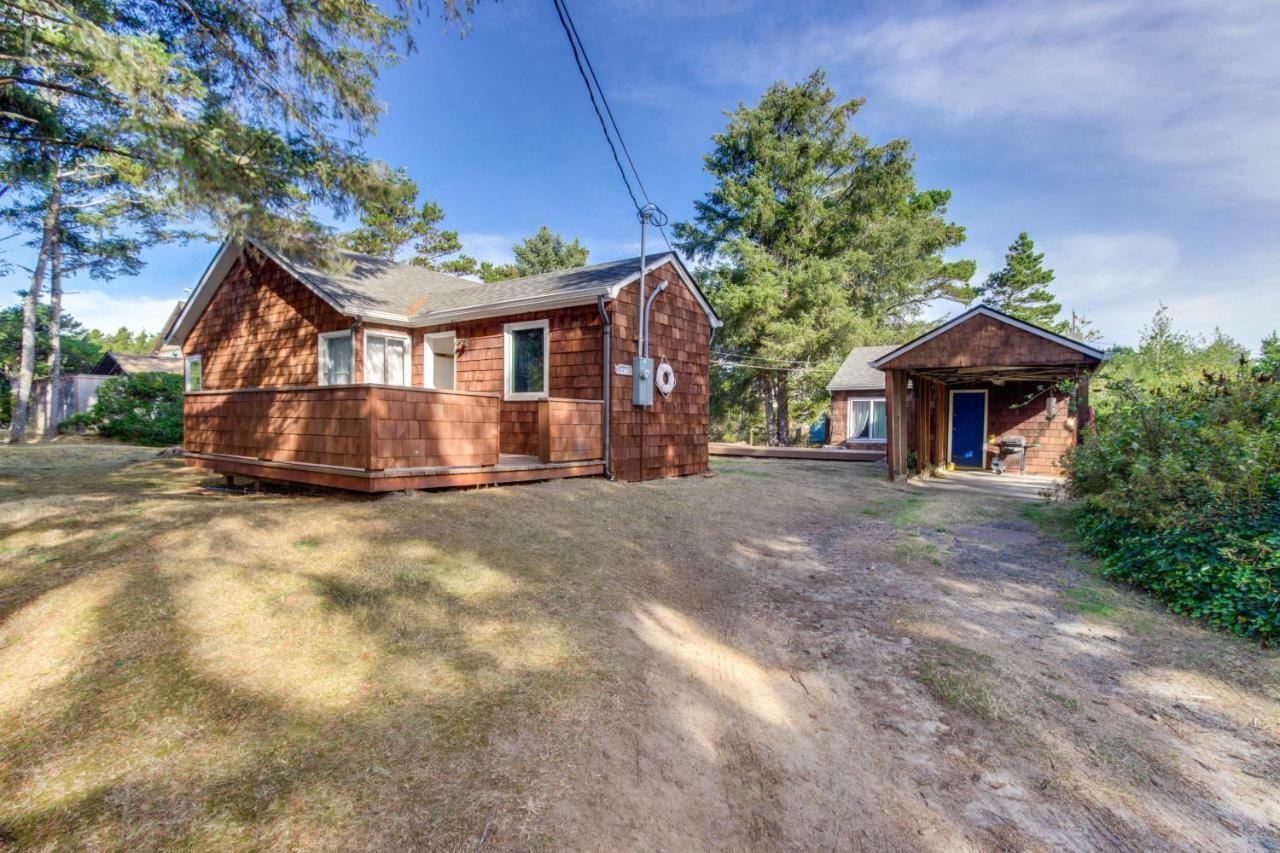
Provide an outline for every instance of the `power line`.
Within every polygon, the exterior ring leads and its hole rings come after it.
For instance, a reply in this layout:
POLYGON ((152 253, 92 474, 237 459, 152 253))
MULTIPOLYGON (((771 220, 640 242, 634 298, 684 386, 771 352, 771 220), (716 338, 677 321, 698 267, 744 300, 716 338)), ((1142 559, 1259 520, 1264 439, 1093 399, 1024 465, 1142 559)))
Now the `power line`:
POLYGON ((737 361, 753 361, 771 365, 779 365, 806 369, 815 366, 811 361, 807 361, 765 357, 746 354, 737 354, 723 351, 713 350, 712 354, 717 357, 737 361))
POLYGON ((565 0, 554 0, 562 10, 572 33, 572 37, 580 48, 588 70, 603 103, 611 124, 638 185, 647 203, 651 201, 613 114, 605 94, 577 30, 565 0))
MULTIPOLYGON (((601 84, 565 0, 552 0, 573 52, 575 61, 614 159, 628 192, 637 211, 642 210, 619 158, 618 153, 595 98, 597 92, 611 126, 638 186, 647 204, 653 204, 616 120, 601 84), (583 61, 587 65, 584 72, 583 61)), ((662 225, 657 226, 669 251, 676 253, 662 225)))
POLYGON ((719 367, 732 368, 740 368, 755 371, 776 372, 794 374, 804 373, 806 369, 795 367, 772 367, 721 360, 716 360, 712 362, 719 367))
MULTIPOLYGON (((615 146, 597 102, 595 94, 579 55, 579 45, 575 38, 574 32, 567 20, 568 12, 561 0, 553 0, 561 25, 569 41, 576 65, 588 92, 590 100, 608 144, 621 177, 635 208, 639 211, 641 207, 632 188, 615 146)), ((603 91, 600 96, 603 100, 603 91)))

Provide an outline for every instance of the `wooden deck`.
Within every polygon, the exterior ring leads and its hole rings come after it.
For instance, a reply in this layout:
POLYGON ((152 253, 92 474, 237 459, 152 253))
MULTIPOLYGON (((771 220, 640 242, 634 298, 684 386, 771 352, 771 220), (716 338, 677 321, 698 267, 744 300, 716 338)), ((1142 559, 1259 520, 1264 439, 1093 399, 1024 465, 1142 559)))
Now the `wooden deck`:
POLYGON ((285 463, 214 454, 187 452, 184 459, 187 465, 225 474, 272 482, 285 482, 371 493, 406 490, 454 488, 527 482, 573 477, 602 475, 604 471, 603 461, 544 463, 536 457, 502 454, 497 465, 395 469, 378 471, 305 463, 285 463))
POLYGON ((835 447, 812 448, 808 447, 777 447, 759 446, 731 443, 711 442, 708 449, 712 456, 801 459, 828 461, 861 462, 875 461, 885 457, 885 451, 869 450, 853 450, 835 447))
POLYGON ((498 394, 361 384, 342 386, 265 388, 187 393, 185 400, 185 457, 188 465, 231 475, 369 492, 459 487, 595 475, 603 472, 602 401, 555 398, 535 404, 539 456, 502 453, 499 425, 502 402, 498 394))

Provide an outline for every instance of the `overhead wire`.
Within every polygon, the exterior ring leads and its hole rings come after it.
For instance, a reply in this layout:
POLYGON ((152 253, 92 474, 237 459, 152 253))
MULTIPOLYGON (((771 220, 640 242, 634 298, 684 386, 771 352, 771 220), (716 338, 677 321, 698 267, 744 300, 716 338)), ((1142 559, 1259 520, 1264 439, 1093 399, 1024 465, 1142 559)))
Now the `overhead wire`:
MULTIPOLYGON (((579 54, 579 42, 575 40, 575 33, 567 19, 568 11, 561 0, 553 0, 561 25, 570 44, 575 63, 587 89, 590 100, 625 186, 635 208, 639 211, 641 206, 632 188, 605 121, 586 71, 583 66, 583 60, 579 54)), ((601 100, 604 97, 601 91, 601 100)), ((585 56, 585 48, 582 55, 585 56)))
MULTIPOLYGON (((647 204, 657 207, 652 201, 624 138, 584 44, 576 28, 576 24, 565 0, 552 0, 569 41, 579 72, 582 77, 600 124, 633 203, 639 213, 642 209, 631 187, 613 141, 615 136, 642 196, 647 204), (608 130, 603 116, 607 115, 609 125, 613 130, 613 137, 608 130), (600 112, 595 95, 604 107, 604 115, 600 112), (585 61, 585 73, 583 67, 585 61)), ((663 224, 657 224, 658 229, 669 251, 676 252, 669 239, 663 224)))

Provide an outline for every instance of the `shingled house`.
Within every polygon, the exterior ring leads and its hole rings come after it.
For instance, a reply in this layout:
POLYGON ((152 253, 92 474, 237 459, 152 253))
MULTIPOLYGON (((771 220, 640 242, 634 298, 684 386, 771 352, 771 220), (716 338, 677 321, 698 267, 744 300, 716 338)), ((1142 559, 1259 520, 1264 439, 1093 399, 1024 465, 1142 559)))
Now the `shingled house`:
POLYGON ((1088 378, 1107 358, 1101 349, 1010 316, 987 306, 977 306, 907 343, 894 346, 854 348, 828 386, 832 396, 832 442, 860 448, 884 447, 891 477, 914 470, 928 470, 948 465, 963 469, 986 470, 995 466, 1031 474, 1058 475, 1062 454, 1077 443, 1088 407, 1088 378))
POLYGON ((631 481, 706 471, 710 337, 720 322, 677 255, 667 252, 646 259, 647 345, 660 381, 651 405, 633 405, 632 366, 640 342, 639 258, 499 282, 483 283, 351 252, 324 266, 280 253, 257 241, 228 241, 210 264, 168 337, 182 349, 186 376, 184 453, 188 464, 228 474, 371 491, 511 482, 606 473, 631 481))

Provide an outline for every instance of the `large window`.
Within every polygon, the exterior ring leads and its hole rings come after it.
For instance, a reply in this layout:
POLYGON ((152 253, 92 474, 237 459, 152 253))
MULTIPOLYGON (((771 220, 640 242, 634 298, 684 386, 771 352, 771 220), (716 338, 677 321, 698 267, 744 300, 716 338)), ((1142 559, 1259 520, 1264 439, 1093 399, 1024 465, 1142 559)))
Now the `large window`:
POLYGON ((348 331, 321 333, 319 340, 319 365, 318 384, 325 385, 350 384, 354 382, 353 369, 353 350, 352 333, 348 331))
POLYGON ((407 336, 390 333, 377 333, 370 331, 365 333, 364 370, 364 382, 369 383, 395 385, 409 385, 411 357, 410 340, 407 336))
POLYGON ((202 357, 198 354, 186 356, 185 363, 185 390, 189 392, 197 391, 201 391, 203 387, 202 362, 202 357))
POLYGON ((455 386, 455 360, 456 340, 454 331, 445 333, 429 334, 424 336, 424 372, 423 381, 424 387, 443 390, 453 390, 455 386))
POLYGON ((547 398, 549 334, 547 320, 526 322, 504 325, 505 397, 510 400, 532 400, 547 398))
POLYGON ((848 403, 849 413, 848 440, 881 441, 886 440, 886 407, 884 398, 851 398, 848 403))

